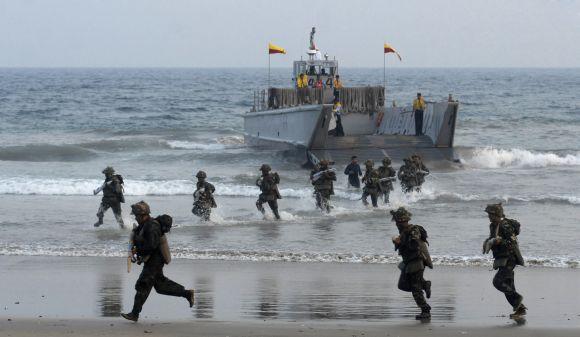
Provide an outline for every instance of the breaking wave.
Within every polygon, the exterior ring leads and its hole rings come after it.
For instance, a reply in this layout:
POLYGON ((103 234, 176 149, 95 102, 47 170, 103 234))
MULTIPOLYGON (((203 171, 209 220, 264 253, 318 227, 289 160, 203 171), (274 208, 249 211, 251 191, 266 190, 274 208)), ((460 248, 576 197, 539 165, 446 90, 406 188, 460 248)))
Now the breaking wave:
MULTIPOLYGON (((400 257, 394 254, 388 255, 374 254, 338 253, 314 252, 261 251, 215 250, 197 250, 180 247, 172 247, 172 257, 181 259, 265 262, 328 263, 394 264, 400 263, 400 257)), ((0 247, 0 255, 15 256, 49 256, 72 257, 113 257, 126 258, 126 253, 122 247, 111 246, 95 248, 75 247, 45 247, 38 245, 27 245, 23 246, 8 244, 0 247)), ((443 266, 457 266, 461 267, 478 266, 488 267, 492 266, 492 258, 480 256, 452 256, 442 255, 432 257, 434 265, 443 266)), ((529 266, 542 267, 569 268, 580 268, 580 260, 575 258, 563 256, 564 257, 524 257, 529 266)))
POLYGON ((225 149, 226 145, 216 143, 210 144, 204 143, 200 143, 185 141, 166 141, 170 148, 176 149, 199 150, 203 150, 212 151, 221 150, 225 149))
POLYGON ((574 154, 568 154, 564 156, 549 152, 545 153, 537 153, 521 149, 499 149, 491 147, 479 148, 474 150, 472 157, 462 160, 462 163, 469 167, 480 168, 539 168, 553 166, 580 166, 580 153, 574 154))

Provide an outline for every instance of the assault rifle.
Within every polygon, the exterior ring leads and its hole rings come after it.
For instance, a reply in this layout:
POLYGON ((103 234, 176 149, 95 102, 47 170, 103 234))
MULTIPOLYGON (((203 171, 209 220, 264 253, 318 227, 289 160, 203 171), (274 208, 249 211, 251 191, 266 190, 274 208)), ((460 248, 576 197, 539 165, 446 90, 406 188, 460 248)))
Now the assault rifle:
POLYGON ((198 201, 201 196, 205 191, 205 188, 201 188, 197 190, 196 190, 193 195, 194 197, 194 201, 198 201))
POLYGON ((137 227, 134 223, 133 228, 133 230, 130 235, 128 246, 127 266, 127 272, 130 273, 131 271, 131 264, 135 262, 136 262, 136 260, 134 256, 134 229, 137 227))
POLYGON ((387 177, 379 179, 380 182, 395 181, 396 181, 396 177, 387 177))
POLYGON ((333 172, 337 171, 333 168, 331 168, 329 169, 315 173, 316 174, 313 174, 311 179, 312 181, 316 181, 325 173, 329 172, 333 172))
POLYGON ((106 186, 111 184, 112 182, 112 180, 108 181, 103 183, 103 184, 93 191, 94 195, 96 195, 102 191, 105 187, 106 186))

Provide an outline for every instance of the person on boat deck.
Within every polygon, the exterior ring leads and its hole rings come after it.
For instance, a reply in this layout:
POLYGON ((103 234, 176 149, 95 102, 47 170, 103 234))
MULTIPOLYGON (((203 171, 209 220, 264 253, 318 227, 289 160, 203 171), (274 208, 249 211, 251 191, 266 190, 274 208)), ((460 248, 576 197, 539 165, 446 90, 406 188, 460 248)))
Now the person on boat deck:
POLYGON ((304 73, 300 73, 300 74, 297 80, 297 88, 301 89, 304 88, 308 87, 308 77, 304 73))
POLYGON ((321 81, 320 75, 317 75, 316 82, 314 84, 314 88, 323 88, 324 85, 322 79, 321 81))
POLYGON ((420 93, 417 93, 417 97, 413 102, 413 106, 415 121, 415 135, 423 135, 423 119, 424 111, 426 107, 426 104, 420 93))
POLYGON ((336 75, 333 83, 333 87, 336 89, 341 89, 343 86, 339 75, 336 75))
POLYGON ((345 135, 341 118, 342 114, 341 109, 342 109, 342 105, 339 101, 338 97, 335 97, 333 107, 333 112, 335 116, 336 124, 335 132, 335 136, 340 137, 346 136, 345 135))
POLYGON ((348 175, 348 181, 349 185, 356 188, 360 188, 360 181, 359 177, 363 175, 362 172, 361 168, 358 162, 357 156, 352 156, 351 159, 351 163, 345 168, 344 173, 344 174, 348 175))

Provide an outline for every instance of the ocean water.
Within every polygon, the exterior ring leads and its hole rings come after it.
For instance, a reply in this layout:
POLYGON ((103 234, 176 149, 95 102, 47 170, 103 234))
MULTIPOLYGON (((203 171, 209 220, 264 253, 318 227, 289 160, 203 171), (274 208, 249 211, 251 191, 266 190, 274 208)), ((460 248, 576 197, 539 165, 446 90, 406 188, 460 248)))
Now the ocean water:
MULTIPOLYGON (((110 164, 124 177, 127 202, 123 206, 125 222, 131 222, 129 204, 143 199, 150 203, 155 214, 170 213, 176 223, 169 240, 177 258, 265 261, 372 263, 395 263, 398 259, 389 240, 397 231, 387 211, 400 206, 408 207, 414 215, 412 222, 423 225, 429 232, 431 251, 438 265, 490 265, 490 258, 481 254, 481 245, 488 232, 488 220, 483 210, 488 202, 504 202, 507 216, 522 222, 521 248, 530 265, 573 268, 580 265, 580 98, 580 69, 399 69, 387 71, 387 98, 401 105, 411 101, 418 90, 429 100, 442 100, 450 93, 461 102, 455 140, 457 163, 425 163, 433 169, 422 192, 404 196, 399 189, 392 194, 392 203, 373 210, 361 205, 359 191, 346 188, 346 176, 339 174, 333 211, 329 216, 316 211, 307 172, 300 165, 305 159, 289 152, 249 148, 244 144, 242 115, 251 108, 254 90, 265 86, 267 72, 263 69, 0 69, 0 255, 124 256, 129 232, 118 229, 110 212, 105 215, 105 225, 97 229, 91 227, 101 198, 91 193, 102 181, 101 169, 110 164), (277 222, 256 212, 255 201, 259 192, 254 185, 261 163, 268 163, 280 174, 283 199, 279 202, 283 220, 277 222), (216 188, 217 207, 209 223, 200 222, 191 214, 194 172, 203 168, 216 188)), ((344 69, 340 71, 345 85, 382 84, 382 69, 344 69)), ((290 69, 273 69, 272 84, 279 86, 290 86, 290 69)))

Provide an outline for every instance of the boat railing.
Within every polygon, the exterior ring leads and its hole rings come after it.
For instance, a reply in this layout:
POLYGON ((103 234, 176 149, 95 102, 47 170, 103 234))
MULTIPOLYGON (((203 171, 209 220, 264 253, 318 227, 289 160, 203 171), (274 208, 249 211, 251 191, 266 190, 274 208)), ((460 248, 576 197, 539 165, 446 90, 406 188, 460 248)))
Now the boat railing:
POLYGON ((316 104, 332 104, 337 95, 341 104, 343 113, 370 113, 377 112, 383 108, 385 100, 384 87, 380 86, 373 87, 369 86, 366 87, 344 87, 339 89, 331 88, 270 88, 266 93, 266 90, 260 90, 254 91, 254 95, 253 112, 316 104))

